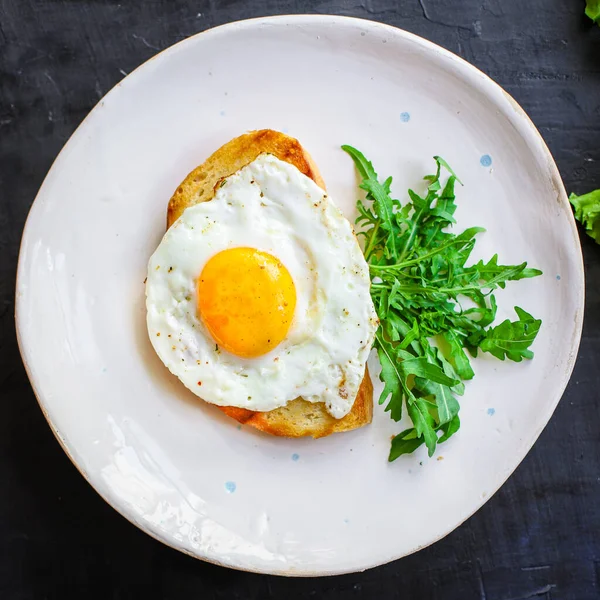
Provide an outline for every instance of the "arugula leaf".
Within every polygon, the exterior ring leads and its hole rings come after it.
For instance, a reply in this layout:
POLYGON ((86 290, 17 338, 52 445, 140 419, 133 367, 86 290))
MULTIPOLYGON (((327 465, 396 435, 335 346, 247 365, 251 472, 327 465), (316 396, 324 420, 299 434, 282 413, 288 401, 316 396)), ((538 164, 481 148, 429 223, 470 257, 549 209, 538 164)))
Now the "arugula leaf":
POLYGON ((439 438, 438 443, 442 443, 446 441, 459 430, 460 426, 460 419, 457 414, 449 423, 443 424, 439 427, 443 431, 443 435, 439 438))
POLYGON ((600 24, 600 0, 587 0, 587 4, 585 14, 596 23, 600 24))
POLYGON ((392 344, 384 340, 382 336, 376 333, 376 346, 382 369, 381 370, 380 379, 384 384, 384 388, 379 399, 379 404, 383 404, 388 398, 392 398, 385 410, 391 411, 391 418, 395 421, 399 421, 402 417, 402 401, 398 402, 397 398, 404 399, 404 392, 408 392, 404 378, 399 366, 395 350, 392 344))
POLYGON ((390 256, 395 256, 397 251, 396 246, 397 233, 399 228, 394 212, 400 203, 390 197, 390 187, 393 179, 390 177, 382 184, 378 181, 378 177, 371 163, 360 153, 350 146, 342 146, 342 148, 352 156, 364 181, 359 186, 367 192, 367 199, 373 201, 376 213, 379 218, 381 227, 388 233, 386 245, 388 246, 388 252, 390 256))
MULTIPOLYGON (((600 244, 600 189, 581 196, 573 194, 570 195, 569 199, 575 210, 575 218, 585 226, 587 234, 600 244)), ((598 16, 600 19, 600 0, 598 0, 598 16)))
POLYGON ((394 437, 392 441, 389 457, 388 458, 389 462, 392 462, 404 454, 409 454, 413 452, 418 448, 424 444, 424 438, 418 437, 414 428, 409 428, 394 437))
POLYGON ((428 449, 428 453, 430 457, 434 454, 437 442, 437 436, 435 430, 436 425, 434 420, 428 409, 427 404, 422 398, 415 398, 414 400, 407 403, 408 413, 415 427, 416 435, 423 438, 428 449))
POLYGON ((449 360, 459 377, 463 380, 469 380, 474 377, 474 373, 467 356, 463 349, 461 341, 456 331, 450 330, 443 334, 443 339, 448 343, 450 352, 449 360))
POLYGON ((415 380, 415 389, 427 396, 432 396, 435 400, 438 416, 437 421, 441 424, 449 422, 458 414, 460 406, 453 393, 452 389, 448 386, 443 385, 423 378, 419 378, 415 380))
POLYGON ((512 322, 508 319, 497 326, 488 330, 483 338, 479 343, 479 349, 490 353, 498 359, 503 360, 507 357, 515 362, 519 362, 524 358, 533 358, 533 352, 528 348, 535 338, 541 326, 541 320, 536 319, 519 307, 515 307, 515 311, 519 317, 518 321, 512 322))
POLYGON ((353 160, 362 179, 361 188, 366 191, 365 201, 357 201, 359 234, 364 239, 365 255, 371 274, 371 294, 381 323, 374 342, 382 367, 380 378, 384 385, 379 401, 394 421, 401 421, 405 408, 414 427, 404 430, 393 439, 389 457, 390 462, 425 445, 432 457, 438 444, 447 440, 460 429, 458 396, 464 393, 464 381, 474 377, 467 351, 476 357, 478 350, 486 351, 503 360, 507 358, 518 362, 533 355, 530 348, 542 323, 518 307, 514 307, 520 320, 492 327, 497 307, 494 291, 505 287, 507 282, 539 276, 541 271, 528 267, 526 262, 516 265, 500 265, 497 256, 467 266, 478 235, 486 230, 473 226, 456 235, 446 230, 455 223, 456 200, 455 185, 461 182, 442 158, 435 157, 436 173, 425 177, 426 190, 423 196, 412 190, 408 191, 409 201, 403 205, 391 196, 391 177, 380 182, 372 163, 352 146, 341 146, 353 160), (444 184, 441 179, 444 171, 450 174, 444 184))
MULTIPOLYGON (((418 436, 415 428, 409 428, 394 437, 392 440, 388 461, 392 462, 404 454, 411 454, 425 443, 425 439, 421 436, 418 436)), ((442 443, 446 441, 460 429, 460 419, 457 414, 450 422, 440 425, 436 432, 442 432, 442 435, 438 438, 437 443, 442 443)))
POLYGON ((434 383, 449 386, 457 385, 460 381, 448 377, 440 367, 434 364, 429 363, 426 358, 404 358, 399 364, 400 369, 406 376, 413 375, 425 378, 434 383))

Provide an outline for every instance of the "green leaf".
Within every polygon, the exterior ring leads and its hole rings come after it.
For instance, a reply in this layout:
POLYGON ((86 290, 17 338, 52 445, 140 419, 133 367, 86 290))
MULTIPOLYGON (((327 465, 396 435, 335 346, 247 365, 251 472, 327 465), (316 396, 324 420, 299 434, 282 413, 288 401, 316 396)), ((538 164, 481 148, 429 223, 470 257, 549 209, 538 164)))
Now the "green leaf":
POLYGON ((587 4, 585 12, 588 17, 600 25, 600 0, 587 0, 587 4))
POLYGON ((430 384, 433 386, 437 386, 437 390, 435 394, 436 403, 439 417, 439 423, 444 424, 452 420, 459 413, 460 406, 449 387, 437 384, 430 384))
POLYGON ((389 313, 391 308, 395 301, 399 292, 401 291, 401 285, 398 279, 394 279, 394 281, 387 297, 387 308, 386 313, 389 313))
POLYGON ((420 331, 417 320, 414 318, 412 328, 406 332, 404 338, 399 346, 399 348, 403 350, 407 348, 420 338, 420 331))
MULTIPOLYGON (((575 210, 575 216, 584 226, 588 235, 598 243, 600 244, 600 189, 581 196, 571 194, 569 199, 575 210)), ((600 18, 600 0, 597 1, 597 9, 599 14, 596 18, 600 18)))
POLYGON ((449 422, 441 425, 439 429, 443 431, 443 435, 438 439, 438 444, 442 443, 446 441, 460 429, 460 419, 458 414, 449 422))
MULTIPOLYGON (((461 181, 448 164, 442 157, 438 156, 434 156, 434 159, 438 165, 438 168, 441 167, 445 168, 453 177, 456 181, 457 181, 462 185, 463 185, 461 181)), ((438 172, 439 174, 439 169, 438 172)))
POLYGON ((449 360, 459 376, 462 380, 470 380, 475 376, 469 360, 463 349, 463 346, 457 335, 456 331, 452 330, 448 330, 443 336, 449 347, 449 360))
POLYGON ((399 230, 398 224, 394 212, 394 205, 397 203, 390 198, 390 190, 391 178, 387 179, 382 186, 376 179, 370 179, 364 180, 360 187, 367 191, 369 197, 374 200, 374 209, 380 220, 381 228, 385 230, 388 234, 386 245, 389 257, 397 257, 397 233, 399 230))
POLYGON ((455 220, 453 216, 456 209, 454 189, 457 180, 455 176, 451 176, 448 180, 444 189, 441 195, 437 200, 435 206, 431 211, 431 216, 438 218, 435 220, 439 221, 438 225, 450 225, 455 223, 455 220))
MULTIPOLYGON (((454 379, 460 380, 461 378, 457 373, 453 366, 445 357, 442 351, 438 347, 435 350, 435 356, 437 360, 440 364, 445 373, 450 377, 454 379)), ((465 387, 463 382, 461 381, 456 385, 451 388, 453 392, 458 395, 463 395, 465 387)), ((470 368, 470 362, 469 365, 470 368)))
POLYGON ((389 456, 388 458, 389 462, 393 462, 402 455, 411 453, 424 444, 425 440, 421 437, 418 437, 414 428, 409 428, 394 437, 392 440, 389 456))
POLYGON ((490 286, 497 286, 502 287, 506 281, 515 281, 527 278, 537 277, 543 273, 537 269, 527 268, 527 263, 525 262, 519 265, 507 266, 497 264, 498 256, 496 253, 487 263, 480 261, 468 269, 478 276, 480 280, 486 283, 490 286))
POLYGON ((443 369, 436 365, 429 363, 425 357, 420 358, 412 358, 403 360, 399 364, 399 369, 405 376, 412 375, 427 379, 435 383, 451 387, 459 383, 459 380, 453 379, 449 377, 444 373, 443 369))
POLYGON ((402 406, 405 386, 404 375, 400 369, 397 359, 395 350, 392 343, 386 341, 380 331, 376 336, 376 346, 381 366, 380 380, 384 383, 384 388, 379 399, 379 405, 384 404, 389 397, 389 402, 386 409, 390 411, 392 420, 399 421, 402 417, 402 406))
POLYGON ((377 174, 374 169, 372 163, 366 159, 366 158, 360 151, 349 145, 342 145, 340 148, 350 155, 360 175, 363 180, 377 179, 377 174))
POLYGON ((407 407, 408 413, 415 427, 416 435, 423 438, 428 449, 428 453, 430 457, 434 454, 437 442, 437 436, 435 432, 435 423, 428 409, 427 404, 422 398, 415 398, 414 401, 407 403, 407 407))
POLYGON ((361 152, 349 145, 343 145, 342 149, 350 155, 363 179, 359 186, 367 192, 367 197, 373 200, 374 204, 374 211, 379 217, 381 226, 388 234, 386 244, 390 257, 397 257, 397 251, 396 242, 399 229, 398 225, 394 212, 394 207, 400 203, 394 200, 390 197, 390 187, 392 180, 391 176, 381 184, 371 162, 367 160, 361 152))
POLYGON ((507 358, 519 363, 523 358, 533 358, 533 353, 529 348, 536 337, 541 325, 541 320, 536 319, 519 307, 514 308, 520 320, 513 322, 507 319, 499 325, 489 330, 479 344, 480 349, 490 353, 501 360, 507 358))
POLYGON ((415 387, 422 393, 427 396, 434 396, 438 415, 438 422, 442 424, 446 423, 458 414, 460 407, 450 387, 422 378, 415 379, 415 387))

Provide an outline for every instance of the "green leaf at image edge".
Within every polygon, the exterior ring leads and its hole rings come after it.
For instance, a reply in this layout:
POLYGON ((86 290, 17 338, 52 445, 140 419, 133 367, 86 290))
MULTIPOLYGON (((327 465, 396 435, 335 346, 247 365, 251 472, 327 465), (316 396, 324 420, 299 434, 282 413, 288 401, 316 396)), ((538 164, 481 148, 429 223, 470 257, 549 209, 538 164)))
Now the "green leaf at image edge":
POLYGON ((600 25, 600 0, 587 0, 587 4, 585 12, 588 17, 600 25))
POLYGON ((569 199, 575 210, 575 217, 585 228, 588 235, 598 243, 600 244, 600 189, 580 196, 573 194, 570 195, 569 199))

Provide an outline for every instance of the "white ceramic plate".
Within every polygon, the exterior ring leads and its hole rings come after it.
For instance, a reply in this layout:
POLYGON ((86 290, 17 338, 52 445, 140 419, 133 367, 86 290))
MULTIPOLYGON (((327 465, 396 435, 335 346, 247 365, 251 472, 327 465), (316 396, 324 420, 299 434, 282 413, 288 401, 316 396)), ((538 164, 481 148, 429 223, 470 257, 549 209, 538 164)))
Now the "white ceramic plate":
POLYGON ((559 173, 538 132, 515 102, 479 71, 443 49, 398 29, 367 21, 325 16, 288 16, 235 23, 195 36, 167 50, 128 76, 99 103, 66 145, 48 175, 31 210, 22 242, 17 284, 17 324, 24 363, 41 406, 62 447, 98 492, 125 517, 161 541, 200 558, 240 569, 278 574, 323 575, 361 570, 407 555, 446 535, 481 506, 519 464, 551 416, 570 376, 582 327, 583 275, 579 241, 559 173), (213 407, 201 403, 167 372, 149 344, 145 325, 144 282, 147 261, 164 233, 166 202, 181 179, 220 145, 246 130, 272 127, 298 137, 315 159, 334 199, 352 220, 357 189, 352 161, 338 147, 345 142, 360 148, 373 162, 381 175, 394 175, 395 193, 404 199, 407 186, 420 186, 421 177, 433 169, 432 155, 443 155, 463 179, 457 215, 459 226, 484 225, 477 251, 484 257, 497 252, 508 264, 527 260, 544 271, 544 277, 515 283, 498 294, 503 319, 516 303, 543 319, 533 361, 515 364, 484 357, 474 361, 476 375, 461 402, 462 430, 429 461, 424 452, 387 464, 390 436, 401 429, 378 406, 372 427, 315 441, 279 439, 239 427, 213 407))

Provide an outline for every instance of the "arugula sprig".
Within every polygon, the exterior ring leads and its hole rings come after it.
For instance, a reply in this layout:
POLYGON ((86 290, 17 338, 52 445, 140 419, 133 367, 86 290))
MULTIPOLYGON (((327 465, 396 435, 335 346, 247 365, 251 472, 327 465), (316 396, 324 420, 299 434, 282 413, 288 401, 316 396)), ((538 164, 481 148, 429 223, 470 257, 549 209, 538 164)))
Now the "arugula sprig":
POLYGON ((477 235, 485 230, 479 227, 471 227, 457 235, 446 230, 455 223, 455 184, 461 182, 442 157, 434 157, 437 173, 424 177, 428 184, 424 198, 412 190, 408 191, 410 201, 404 204, 391 196, 391 176, 381 183, 371 163, 355 148, 345 145, 341 148, 350 155, 362 179, 360 186, 366 193, 366 200, 357 202, 359 234, 364 238, 364 253, 371 272, 371 295, 380 320, 374 343, 382 368, 380 378, 385 385, 379 400, 394 421, 401 421, 405 409, 413 425, 393 438, 389 461, 411 452, 425 444, 431 457, 439 444, 450 438, 460 427, 458 396, 464 393, 464 381, 474 377, 468 353, 476 357, 479 349, 502 359, 517 361, 534 356, 530 349, 542 322, 516 306, 518 321, 507 320, 492 328, 497 306, 494 291, 505 287, 506 282, 538 276, 543 272, 528 267, 526 262, 516 265, 498 264, 498 256, 467 266, 477 235), (442 170, 450 175, 442 186, 442 170))

